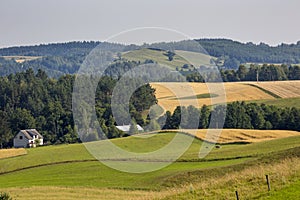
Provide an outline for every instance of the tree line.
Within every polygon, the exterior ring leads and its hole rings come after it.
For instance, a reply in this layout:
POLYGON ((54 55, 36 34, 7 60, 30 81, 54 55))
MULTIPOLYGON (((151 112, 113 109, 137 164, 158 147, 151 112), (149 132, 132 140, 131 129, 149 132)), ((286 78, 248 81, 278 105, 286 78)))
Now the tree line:
MULTIPOLYGON (((300 80, 300 66, 294 65, 289 66, 284 64, 280 65, 268 64, 259 65, 255 65, 251 64, 249 68, 244 65, 240 65, 237 70, 225 69, 220 69, 220 74, 224 82, 248 81, 274 81, 295 80, 300 80)), ((189 72, 185 74, 187 81, 192 82, 205 82, 205 79, 208 80, 210 79, 210 74, 204 71, 210 71, 205 68, 207 67, 203 67, 199 70, 204 73, 201 74, 196 70, 189 72)))
POLYGON ((205 105, 198 109, 193 106, 183 107, 177 107, 172 114, 168 111, 161 117, 157 121, 161 126, 162 129, 177 129, 181 128, 186 129, 198 129, 196 128, 205 129, 210 127, 213 128, 228 128, 243 129, 282 130, 291 130, 300 131, 300 109, 294 108, 280 108, 275 106, 262 104, 239 102, 234 102, 227 105, 227 109, 222 105, 217 106, 213 109, 205 105), (211 121, 211 116, 218 116, 221 120, 223 116, 225 120, 223 127, 220 120, 211 121))

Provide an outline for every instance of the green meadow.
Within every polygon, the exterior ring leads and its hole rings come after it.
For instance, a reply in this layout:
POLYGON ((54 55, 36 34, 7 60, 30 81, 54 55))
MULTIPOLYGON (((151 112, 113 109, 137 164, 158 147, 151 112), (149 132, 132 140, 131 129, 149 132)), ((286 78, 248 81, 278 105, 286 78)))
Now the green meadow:
POLYGON ((210 59, 217 59, 215 58, 205 54, 187 51, 176 50, 172 61, 169 61, 167 56, 166 55, 167 51, 161 50, 156 50, 144 48, 145 49, 141 49, 123 53, 122 56, 124 58, 131 61, 138 61, 143 62, 146 60, 151 60, 155 61, 160 64, 167 66, 172 69, 175 70, 177 66, 180 70, 183 65, 188 64, 196 66, 205 65, 211 65, 210 63, 210 59))
POLYGON ((250 102, 261 104, 272 105, 283 108, 288 107, 293 107, 300 108, 300 98, 298 97, 294 97, 296 98, 283 98, 264 100, 258 100, 252 101, 250 102))
MULTIPOLYGON (((73 199, 65 188, 82 191, 90 190, 92 200, 100 190, 112 190, 121 197, 127 194, 129 199, 141 199, 140 192, 145 196, 149 195, 149 199, 188 199, 205 195, 201 188, 208 187, 204 184, 209 182, 213 185, 208 191, 206 199, 214 199, 215 195, 227 195, 230 191, 229 185, 227 181, 224 189, 220 189, 221 182, 216 181, 225 175, 224 180, 232 181, 230 175, 235 179, 239 170, 242 178, 240 188, 252 188, 251 182, 247 183, 245 177, 253 172, 256 168, 260 169, 264 166, 278 166, 282 160, 289 158, 300 163, 298 156, 300 151, 300 136, 296 136, 256 143, 244 144, 224 144, 214 148, 206 158, 199 159, 198 154, 203 141, 194 139, 186 152, 175 162, 160 170, 146 173, 132 173, 122 172, 108 167, 92 157, 83 144, 77 144, 50 146, 28 149, 26 155, 2 159, 0 161, 0 191, 9 191, 14 198, 31 199, 21 194, 24 189, 42 188, 41 191, 49 189, 49 195, 54 190, 61 191, 61 196, 56 199, 73 199)), ((161 133, 156 135, 142 136, 134 136, 111 140, 115 145, 127 151, 134 152, 150 152, 162 148, 174 139, 175 133, 161 133)), ((293 181, 299 174, 298 168, 291 168, 292 172, 276 179, 281 180, 286 179, 286 187, 281 186, 281 182, 272 182, 277 190, 284 188, 284 191, 294 190, 299 186, 299 182, 293 183, 293 181)), ((114 160, 110 162, 128 162, 128 164, 142 164, 129 159, 120 161, 114 160)), ((109 195, 104 197, 99 194, 101 199, 110 198, 119 199, 109 195)), ((50 199, 54 196, 42 195, 42 199, 50 199)), ((143 165, 151 164, 151 160, 142 162, 143 165)), ((181 140, 189 136, 181 134, 181 140)), ((274 191, 273 195, 275 199, 279 195, 274 191)), ((265 193, 261 191, 260 195, 265 198, 265 193)), ((270 168, 269 172, 274 174, 274 170, 270 168)), ((101 145, 101 140, 96 145, 101 145)), ((260 180, 256 176, 255 181, 260 180)))

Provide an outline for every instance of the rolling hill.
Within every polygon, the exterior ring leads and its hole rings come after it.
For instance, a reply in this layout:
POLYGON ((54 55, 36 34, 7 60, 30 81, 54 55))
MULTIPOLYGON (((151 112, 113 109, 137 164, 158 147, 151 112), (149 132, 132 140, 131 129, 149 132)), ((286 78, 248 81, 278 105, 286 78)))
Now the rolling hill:
MULTIPOLYGON (((199 150, 205 144, 206 130, 186 130, 169 130, 163 131, 158 134, 143 134, 130 137, 114 139, 110 141, 120 148, 130 152, 143 153, 156 151, 170 144, 175 137, 174 132, 180 131, 177 147, 183 144, 187 138, 193 140, 187 151, 180 156, 176 161, 164 168, 153 172, 136 174, 123 172, 110 168, 93 157, 83 144, 71 144, 47 146, 33 149, 18 149, 0 150, 0 191, 8 192, 16 199, 134 199, 223 199, 234 198, 234 191, 238 189, 243 199, 255 199, 272 197, 273 193, 267 192, 264 177, 267 173, 271 177, 274 199, 281 198, 279 191, 283 191, 287 199, 290 191, 295 191, 299 188, 300 170, 300 133, 295 131, 224 129, 218 139, 218 143, 205 158, 199 158, 199 150)), ((173 70, 189 71, 193 66, 210 65, 211 59, 220 62, 230 69, 232 63, 253 62, 299 63, 299 47, 300 43, 275 47, 264 45, 244 44, 228 40, 212 40, 202 39, 198 41, 215 57, 211 57, 202 52, 193 52, 192 46, 188 46, 185 42, 173 43, 178 47, 172 60, 168 60, 167 52, 155 48, 166 43, 142 46, 113 44, 105 43, 112 52, 122 52, 121 57, 126 60, 137 61, 153 60, 161 64, 169 66, 173 70), (184 67, 185 64, 192 64, 184 67)), ((300 81, 278 81, 274 82, 240 82, 222 83, 221 87, 217 87, 218 83, 209 83, 210 89, 205 83, 179 83, 167 82, 150 84, 155 88, 159 106, 166 110, 172 111, 179 105, 184 106, 193 105, 197 107, 205 105, 219 104, 225 96, 220 91, 224 86, 226 94, 226 102, 245 101, 263 103, 285 107, 300 106, 300 81)), ((74 42, 63 44, 54 44, 25 47, 17 47, 0 49, 0 75, 10 74, 33 67, 33 70, 42 69, 56 77, 66 74, 76 73, 86 56, 100 42, 74 42)), ((105 159, 116 165, 127 164, 132 167, 154 165, 168 162, 171 154, 179 150, 174 148, 157 158, 140 160, 136 157, 116 156, 112 150, 105 159)), ((106 147, 104 141, 96 141, 84 145, 92 147, 106 147)), ((56 91, 60 92, 72 88, 72 85, 65 84, 56 91)), ((44 113, 56 113, 56 104, 52 105, 44 113)), ((211 135, 207 140, 211 142, 217 135, 211 135)), ((58 125, 54 121, 55 133, 58 125)), ((3 84, 9 79, 4 77, 3 84)), ((295 192, 291 198, 299 194, 295 192)), ((44 125, 48 123, 45 117, 44 125)), ((70 121, 63 124, 70 125, 70 121)))
POLYGON ((122 57, 130 61, 138 61, 143 62, 146 60, 150 60, 158 62, 158 63, 168 67, 171 69, 176 70, 176 68, 179 70, 184 69, 182 70, 187 70, 190 68, 183 69, 182 66, 186 64, 191 65, 197 66, 204 65, 211 65, 210 62, 211 59, 217 59, 215 58, 210 56, 202 53, 193 52, 189 51, 175 50, 175 56, 174 56, 172 61, 168 61, 167 51, 154 49, 144 48, 140 49, 122 53, 122 57))
MULTIPOLYGON (((222 145, 222 148, 215 148, 204 160, 198 159, 198 151, 202 144, 202 140, 195 140, 185 154, 177 161, 165 168, 158 171, 142 174, 134 174, 122 172, 111 169, 94 159, 81 144, 50 146, 32 149, 28 149, 28 154, 22 156, 0 159, 0 191, 8 191, 15 199, 76 199, 80 198, 91 199, 172 199, 179 197, 190 199, 190 188, 195 191, 194 195, 209 198, 235 195, 227 183, 239 181, 238 189, 247 191, 253 189, 253 185, 248 182, 250 177, 257 184, 256 193, 241 193, 249 198, 265 194, 262 179, 266 170, 272 175, 272 188, 283 189, 282 179, 291 180, 300 170, 300 166, 295 163, 300 163, 299 154, 300 135, 247 144, 230 144, 222 145), (276 173, 287 166, 291 167, 283 171, 275 177, 276 173), (35 191, 33 196, 27 191, 35 191), (286 160, 288 155, 291 160, 286 160), (207 193, 202 193, 204 188, 207 193)), ((130 137, 111 140, 121 148, 136 152, 144 152, 168 144, 175 135, 171 133, 162 133, 149 137, 130 137)), ((292 185, 292 181, 285 185, 292 185)))

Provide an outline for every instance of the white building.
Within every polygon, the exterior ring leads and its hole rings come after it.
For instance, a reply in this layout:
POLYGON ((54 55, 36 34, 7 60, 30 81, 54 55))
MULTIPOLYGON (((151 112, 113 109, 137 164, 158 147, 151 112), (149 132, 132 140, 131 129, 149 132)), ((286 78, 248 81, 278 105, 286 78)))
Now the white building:
POLYGON ((14 137, 14 141, 13 141, 15 149, 16 148, 23 148, 30 147, 28 148, 35 147, 38 145, 43 145, 43 136, 35 129, 27 129, 25 130, 20 130, 18 134, 14 137), (36 143, 39 142, 39 144, 36 143))
MULTIPOLYGON (((130 129, 130 126, 132 125, 124 125, 122 126, 116 126, 116 128, 124 132, 124 133, 128 133, 130 129)), ((139 132, 144 130, 141 126, 137 124, 136 126, 139 132)))

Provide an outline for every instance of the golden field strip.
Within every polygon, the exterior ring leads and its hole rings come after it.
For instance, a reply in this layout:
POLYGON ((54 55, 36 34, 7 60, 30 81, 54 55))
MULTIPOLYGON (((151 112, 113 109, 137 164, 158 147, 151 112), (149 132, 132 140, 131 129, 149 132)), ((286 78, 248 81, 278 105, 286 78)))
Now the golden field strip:
POLYGON ((296 81, 276 81, 258 82, 249 82, 247 83, 252 84, 262 88, 271 92, 281 97, 282 98, 286 98, 299 97, 300 95, 300 81, 298 80, 294 80, 296 81))
POLYGON ((156 191, 134 190, 111 189, 107 188, 83 187, 70 187, 38 186, 33 187, 9 188, 5 190, 10 193, 13 197, 17 199, 28 200, 32 200, 33 198, 32 194, 35 193, 34 200, 52 200, 57 199, 66 200, 83 199, 87 200, 104 199, 122 200, 126 199, 137 200, 146 200, 155 199, 159 198, 160 199, 165 197, 174 193, 166 191, 162 192, 156 191))
POLYGON ((0 159, 5 158, 13 157, 27 154, 27 151, 25 149, 21 148, 17 149, 1 149, 0 152, 0 159))
POLYGON ((156 89, 156 96, 158 100, 158 104, 166 110, 173 111, 179 105, 183 106, 187 106, 192 105, 196 107, 200 107, 204 105, 208 105, 224 103, 238 101, 247 101, 269 99, 275 99, 275 97, 258 88, 259 87, 271 92, 283 98, 300 97, 300 81, 277 81, 275 82, 236 82, 214 83, 207 83, 171 82, 151 83, 151 86, 156 89), (208 94, 212 94, 215 96, 213 98, 207 97, 208 94), (202 97, 201 95, 207 95, 202 97))
MULTIPOLYGON (((262 130, 240 129, 186 129, 179 129, 178 132, 181 132, 189 134, 194 136, 199 139, 211 142, 216 142, 220 144, 237 143, 253 143, 267 141, 269 140, 282 138, 296 136, 300 136, 300 132, 295 131, 283 130, 262 130)), ((174 130, 164 130, 164 132, 174 132, 174 130)))

